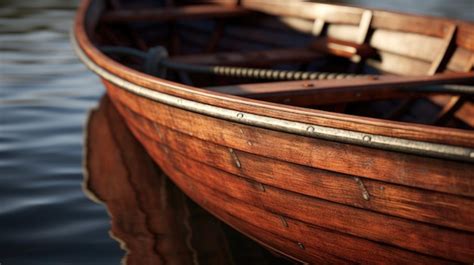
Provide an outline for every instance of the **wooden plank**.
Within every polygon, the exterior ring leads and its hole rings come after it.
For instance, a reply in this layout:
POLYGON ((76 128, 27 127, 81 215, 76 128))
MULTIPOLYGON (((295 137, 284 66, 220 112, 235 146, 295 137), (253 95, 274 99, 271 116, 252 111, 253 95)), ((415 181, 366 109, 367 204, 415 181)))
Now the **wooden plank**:
MULTIPOLYGON (((378 10, 374 10, 371 27, 396 31, 417 33, 437 37, 443 37, 451 24, 456 23, 459 27, 460 34, 457 35, 456 40, 457 44, 467 49, 474 50, 474 24, 467 22, 456 21, 435 17, 414 15, 378 10)), ((317 3, 294 1, 248 0, 241 5, 249 9, 274 15, 295 17, 313 20, 320 17, 329 23, 357 25, 365 9, 354 7, 332 5, 317 3)))
MULTIPOLYGON (((213 32, 199 32, 189 28, 183 28, 180 23, 181 30, 179 31, 179 35, 182 40, 183 45, 185 45, 196 50, 195 53, 201 53, 203 49, 205 49, 209 43, 209 37, 213 32)), ((219 50, 222 52, 232 51, 253 50, 261 50, 262 46, 258 44, 248 41, 244 41, 226 38, 222 38, 219 43, 219 50)))
POLYGON ((438 72, 439 72, 445 68, 445 66, 448 62, 448 61, 452 54, 452 52, 451 52, 454 48, 454 43, 457 26, 452 24, 449 28, 447 33, 445 37, 444 36, 444 41, 442 46, 434 60, 428 72, 428 75, 433 75, 438 72))
POLYGON ((381 76, 377 79, 365 78, 306 81, 294 81, 233 85, 229 86, 211 87, 207 90, 228 94, 254 98, 263 99, 268 101, 277 102, 302 106, 307 106, 315 104, 331 104, 345 102, 359 101, 397 97, 410 96, 410 93, 416 95, 415 91, 409 89, 420 86, 440 84, 454 82, 472 82, 474 77, 474 73, 451 73, 447 74, 441 74, 431 77, 413 77, 381 76))
POLYGON ((126 104, 129 108, 143 116, 174 129, 201 139, 248 152, 307 166, 384 181, 413 187, 417 187, 459 195, 474 197, 474 180, 464 174, 470 170, 474 170, 474 165, 469 163, 457 162, 392 152, 294 135, 226 121, 178 109, 138 97, 106 83, 109 93, 117 100, 126 104), (279 147, 275 152, 275 146, 279 147), (249 141, 254 145, 249 145, 249 141))
POLYGON ((362 9, 353 7, 324 4, 318 3, 319 4, 300 1, 284 1, 262 0, 247 0, 242 3, 243 7, 253 10, 262 12, 273 15, 295 17, 303 18, 313 20, 317 18, 322 19, 328 23, 353 24, 359 24, 362 13, 362 9))
MULTIPOLYGON (((279 235, 288 241, 283 245, 297 244, 308 253, 320 251, 325 254, 329 253, 344 260, 349 260, 366 264, 374 264, 381 262, 403 263, 409 260, 411 264, 427 262, 444 263, 449 261, 438 259, 420 254, 407 251, 357 237, 352 236, 329 229, 302 222, 290 216, 282 216, 277 213, 272 213, 270 209, 265 210, 250 204, 249 197, 243 197, 245 193, 253 199, 259 201, 258 185, 253 187, 250 183, 240 186, 231 186, 235 183, 230 179, 224 179, 224 176, 214 176, 217 178, 221 177, 227 183, 220 187, 214 184, 208 185, 202 177, 194 171, 186 170, 186 172, 181 171, 185 165, 181 167, 176 164, 167 163, 165 158, 173 157, 170 150, 167 155, 164 146, 162 151, 154 154, 157 162, 162 161, 161 165, 177 184, 192 198, 201 197, 198 201, 205 205, 212 204, 217 208, 265 230, 270 231, 279 235), (323 239, 325 243, 321 245, 323 239)), ((158 146, 155 150, 162 149, 158 146)), ((268 200, 274 197, 270 195, 268 200)), ((259 237, 258 233, 254 236, 259 237)))
POLYGON ((375 59, 371 58, 367 59, 367 64, 372 67, 384 73, 391 74, 411 76, 417 76, 426 75, 426 74, 431 66, 431 63, 421 60, 417 60, 393 53, 382 51, 378 51, 379 58, 375 59))
MULTIPOLYGON (((244 201, 251 205, 281 216, 288 216, 293 219, 359 237, 392 245, 430 255, 469 263, 474 257, 471 248, 474 244, 474 234, 446 229, 441 229, 437 227, 390 216, 357 209, 305 196, 282 189, 276 188, 257 182, 244 179, 217 169, 200 162, 201 158, 193 155, 193 159, 184 154, 180 154, 164 143, 160 143, 161 148, 156 145, 150 145, 154 140, 144 135, 137 127, 133 127, 135 135, 139 135, 141 141, 149 146, 148 150, 157 160, 168 159, 176 163, 176 169, 191 177, 192 181, 199 182, 205 185, 234 198, 244 201), (164 147, 168 152, 165 157, 163 151, 164 147), (410 238, 406 238, 406 234, 410 234, 410 238)), ((241 165, 248 167, 247 163, 241 165)))
POLYGON ((235 169, 235 161, 227 148, 208 142, 203 141, 169 129, 158 124, 152 124, 148 122, 142 122, 134 126, 141 126, 146 132, 147 136, 159 142, 164 143, 184 154, 192 153, 200 157, 202 162, 240 176, 295 192, 317 197, 327 200, 397 216, 429 223, 434 223, 456 228, 473 229, 469 216, 472 216, 473 201, 438 193, 431 193, 426 191, 375 181, 361 177, 366 187, 368 194, 373 194, 373 198, 367 199, 363 197, 360 188, 354 180, 352 175, 339 174, 328 171, 305 167, 283 161, 276 160, 236 150, 233 151, 243 167, 235 169), (460 208, 453 209, 448 205, 458 205, 460 208), (160 137, 152 135, 157 130, 160 137), (404 197, 403 202, 394 198, 404 197))
MULTIPOLYGON (((462 121, 471 127, 474 127, 474 103, 470 101, 464 101, 464 103, 460 106, 456 106, 457 110, 454 114, 453 112, 454 117, 462 121)), ((430 101, 438 106, 442 108, 445 108, 445 106, 449 106, 449 104, 452 99, 448 97, 439 95, 439 96, 434 95, 430 97, 430 101)))
POLYGON ((357 44, 361 44, 365 43, 369 32, 372 19, 373 15, 372 11, 368 10, 364 10, 362 14, 361 19, 358 30, 358 35, 356 41, 357 44))
POLYGON ((180 20, 215 18, 230 17, 240 16, 249 14, 249 11, 239 7, 212 5, 198 5, 194 6, 188 6, 177 8, 148 9, 136 10, 122 10, 108 11, 101 17, 102 21, 109 23, 125 23, 137 21, 160 22, 164 22, 180 20))
POLYGON ((464 98, 460 96, 452 96, 449 101, 437 115, 437 116, 433 122, 433 123, 438 125, 443 124, 444 124, 450 120, 453 116, 462 106, 465 102, 464 98))
MULTIPOLYGON (((386 225, 390 224, 391 229, 398 229, 397 225, 403 227, 399 228, 405 232, 398 231, 391 231, 387 235, 378 237, 379 240, 385 240, 388 235, 400 235, 399 242, 404 245, 409 244, 413 241, 413 248, 434 254, 452 258, 456 256, 457 258, 464 255, 464 259, 468 261, 472 258, 470 253, 470 247, 473 241, 472 235, 465 238, 463 233, 454 232, 447 230, 442 231, 436 228, 429 228, 422 224, 412 223, 418 227, 409 229, 408 229, 400 219, 388 219, 379 221, 382 233, 387 229, 386 225), (450 243, 444 240, 442 244, 440 239, 449 240, 450 235, 458 238, 454 240, 450 243), (406 231, 412 231, 410 239, 408 239, 404 236, 406 231), (424 246, 419 246, 419 242, 414 239, 424 241, 424 246), (446 249, 446 246, 451 246, 451 248, 446 249), (423 234, 417 236, 418 232, 423 234), (463 242, 466 244, 459 244, 459 242, 463 242), (443 235, 437 233, 439 233, 446 233, 443 235)), ((234 189, 240 191, 245 190, 245 186, 241 187, 237 184, 232 184, 233 180, 225 180, 226 178, 224 173, 216 173, 214 169, 215 165, 207 167, 201 164, 197 165, 197 162, 189 161, 182 157, 182 155, 173 155, 174 152, 180 152, 185 155, 189 154, 193 154, 193 157, 202 161, 202 159, 219 159, 220 152, 216 153, 215 152, 207 158, 199 156, 199 150, 191 150, 186 148, 190 142, 182 141, 177 144, 177 148, 172 151, 173 147, 167 147, 167 157, 161 159, 167 159, 175 162, 177 167, 184 172, 189 169, 196 169, 195 172, 199 172, 200 176, 206 176, 205 178, 196 176, 201 180, 215 185, 218 190, 221 187, 225 187, 233 190, 227 190, 227 193, 231 194, 234 189), (186 165, 182 169, 180 165, 186 165), (232 185, 232 189, 228 186, 232 185)), ((324 218, 324 220, 318 220, 325 214, 317 214, 322 209, 334 207, 339 208, 336 205, 330 206, 326 202, 317 200, 319 202, 315 204, 310 199, 301 201, 295 201, 282 195, 281 192, 286 193, 282 191, 273 191, 278 193, 277 197, 273 197, 268 194, 270 193, 265 193, 264 197, 256 197, 259 193, 253 189, 260 186, 259 182, 252 184, 252 180, 247 188, 247 189, 251 188, 253 195, 247 195, 252 197, 246 199, 249 200, 265 203, 264 208, 276 213, 282 210, 277 208, 285 208, 288 212, 282 213, 283 215, 292 216, 302 213, 311 213, 318 217, 314 220, 307 216, 303 218, 308 222, 315 222, 320 226, 322 222, 329 221, 324 218), (295 207, 297 212, 292 212, 292 209, 288 209, 276 202, 281 201, 281 200, 286 201, 290 207, 295 207), (301 205, 308 206, 304 209, 300 209, 297 207, 305 207, 301 205), (271 206, 267 205, 267 204, 277 203, 271 206), (316 208, 310 208, 312 204, 316 208), (284 197, 286 198, 281 198, 280 195, 284 197), (272 198, 267 198, 269 196, 272 198)), ((364 227, 368 228, 372 233, 377 229, 373 227, 377 225, 377 215, 370 213, 365 213, 359 216, 362 217, 373 218, 369 221, 363 222, 360 223, 361 227, 359 227, 355 220, 357 220, 359 215, 358 215, 349 208, 345 209, 340 211, 340 213, 349 212, 351 217, 344 217, 338 216, 337 220, 345 219, 350 221, 350 227, 346 228, 345 231, 354 228, 354 233, 363 233, 364 227), (370 222, 373 226, 369 228, 365 225, 370 222)), ((143 132, 139 132, 144 128, 141 123, 133 127, 136 133, 142 140, 145 139, 144 143, 149 147, 149 151, 153 154, 156 150, 153 148, 159 146, 149 142, 152 140, 143 134, 143 132)), ((237 157, 241 162, 242 168, 249 172, 251 171, 252 165, 246 162, 248 160, 242 160, 241 151, 237 157)), ((164 138, 159 141, 161 147, 163 143, 170 144, 174 144, 169 142, 168 141, 168 137, 164 135, 168 132, 164 132, 160 126, 159 130, 162 137, 164 138)), ((411 212, 420 215, 425 215, 409 206, 411 212)), ((273 188, 265 185, 265 192, 272 192, 273 188)), ((267 171, 274 172, 274 168, 269 169, 270 164, 265 167, 267 171)), ((282 178, 277 173, 271 177, 275 179, 282 178)), ((326 224, 326 226, 333 226, 338 224, 330 223, 326 224)), ((282 181, 283 182, 291 181, 289 176, 287 179, 282 181)), ((372 236, 377 237, 377 235, 370 234, 365 236, 371 237, 372 236)), ((289 174, 295 173, 290 168, 286 170, 290 170, 289 174)), ((332 208, 331 213, 337 212, 338 211, 332 208)), ((312 188, 318 189, 313 183, 312 188)), ((367 186, 367 182, 365 180, 363 184, 367 186)), ((346 194, 342 195, 340 196, 348 196, 346 194)), ((247 183, 247 181, 243 181, 243 183, 247 183)), ((399 196, 396 200, 400 200, 399 196)), ((334 186, 338 185, 335 182, 334 186)), ((456 204, 448 204, 451 205, 458 205, 456 204)), ((211 145, 209 148, 213 148, 211 145)), ((334 191, 328 191, 329 193, 334 191)))
POLYGON ((235 52, 224 52, 209 54, 203 54, 179 56, 170 59, 174 62, 191 64, 214 65, 241 66, 270 66, 276 64, 309 62, 324 57, 321 53, 309 49, 301 48, 285 48, 281 49, 274 49, 257 51, 235 52))
MULTIPOLYGON (((454 25, 450 25, 449 29, 440 46, 435 50, 439 51, 435 55, 428 70, 427 71, 427 75, 434 75, 442 70, 447 62, 453 48, 454 43, 454 35, 456 31, 456 25, 452 24, 454 25)), ((409 110, 415 104, 415 99, 406 99, 401 102, 397 108, 391 111, 386 115, 387 119, 397 119, 409 110)), ((410 42, 414 45, 420 46, 429 51, 431 51, 433 47, 423 47, 419 41, 412 41, 410 42)), ((413 53, 417 52, 419 49, 414 49, 413 53)), ((404 45, 395 45, 398 46, 402 46, 404 45)), ((409 64, 412 65, 413 61, 409 64)), ((412 48, 409 45, 408 48, 412 48)), ((400 65, 398 63, 398 68, 400 65)))
POLYGON ((446 67, 448 71, 463 72, 469 71, 472 69, 474 61, 474 53, 470 51, 460 47, 458 47, 454 52, 446 67))
MULTIPOLYGON (((268 246, 289 257, 294 260, 298 260, 303 264, 313 263, 316 264, 354 264, 354 262, 337 256, 330 252, 332 248, 327 245, 321 244, 324 242, 322 237, 314 238, 315 242, 307 244, 308 238, 304 241, 298 242, 282 235, 280 229, 275 230, 272 226, 269 227, 264 224, 250 221, 248 217, 257 219, 262 217, 266 218, 264 222, 267 223, 268 219, 271 215, 262 214, 258 215, 252 214, 245 216, 250 210, 244 206, 239 208, 233 207, 228 211, 221 206, 227 207, 231 206, 226 197, 214 196, 215 192, 208 188, 201 188, 202 185, 186 182, 187 176, 175 171, 171 168, 166 168, 170 172, 174 172, 175 176, 174 180, 180 188, 188 194, 196 202, 235 229, 262 244, 268 246), (195 192, 205 192, 210 195, 210 199, 205 198, 195 192), (221 205, 217 202, 225 200, 225 202, 221 205), (209 199, 217 200, 213 202, 209 199), (235 212, 240 210, 240 214, 235 212), (320 243, 318 246, 314 244, 320 243)), ((273 217, 270 222, 276 227, 278 221, 273 217)), ((301 232, 296 236, 302 237, 301 232)), ((298 226, 292 226, 294 229, 298 226)), ((321 236, 327 236, 327 233, 321 236)), ((305 236, 312 236, 308 234, 305 236)))
POLYGON ((317 36, 318 36, 322 35, 326 22, 322 19, 315 19, 313 25, 312 29, 311 30, 312 35, 317 36))
POLYGON ((378 50, 384 51, 428 62, 433 62, 438 54, 439 53, 433 51, 441 51, 444 44, 443 39, 436 37, 428 36, 415 33, 400 32, 382 29, 376 29, 373 33, 370 39, 370 45, 378 50))
MULTIPOLYGON (((286 47, 290 48, 297 47, 304 47, 311 40, 309 36, 293 32, 283 31, 273 31, 258 27, 258 28, 249 22, 245 24, 231 24, 227 25, 225 33, 225 39, 247 42, 264 45, 262 48, 269 49, 276 47, 286 47)), ((180 27, 210 35, 214 32, 205 24, 201 24, 190 22, 180 22, 180 27)))
POLYGON ((474 232, 474 224, 471 219, 474 209, 474 201, 460 197, 439 193, 405 187, 384 182, 375 181, 362 177, 359 182, 355 180, 353 175, 338 174, 333 172, 306 167, 245 152, 234 149, 231 153, 228 148, 220 145, 198 139, 170 129, 162 125, 139 119, 135 122, 125 110, 121 112, 128 118, 130 126, 137 127, 139 132, 147 137, 148 141, 156 141, 169 147, 184 155, 191 154, 201 162, 247 179, 294 192, 355 207, 418 221, 440 225, 474 232), (366 195, 361 191, 360 182, 364 184, 366 195), (240 167, 236 166, 236 156, 239 162, 240 167), (454 210, 451 205, 458 205, 454 210))
POLYGON ((327 35, 329 38, 341 40, 349 42, 355 43, 358 37, 359 33, 359 27, 354 25, 340 24, 329 24, 328 27, 327 31, 327 35))
MULTIPOLYGON (((415 93, 408 90, 392 88, 358 89, 353 89, 326 87, 320 87, 312 84, 306 85, 304 83, 297 85, 288 83, 284 84, 272 85, 272 82, 267 85, 256 83, 258 84, 248 84, 213 87, 209 87, 208 90, 216 92, 256 99, 272 102, 302 107, 318 105, 324 105, 375 100, 418 97, 422 96, 426 93, 415 93)), ((358 79, 350 79, 356 82, 358 79)), ((320 82, 325 84, 325 81, 320 82)))
POLYGON ((357 56, 359 61, 361 58, 365 58, 375 54, 375 50, 371 48, 368 44, 359 44, 335 39, 327 38, 321 38, 312 42, 311 47, 315 50, 324 53, 330 54, 342 57, 351 59, 357 56))

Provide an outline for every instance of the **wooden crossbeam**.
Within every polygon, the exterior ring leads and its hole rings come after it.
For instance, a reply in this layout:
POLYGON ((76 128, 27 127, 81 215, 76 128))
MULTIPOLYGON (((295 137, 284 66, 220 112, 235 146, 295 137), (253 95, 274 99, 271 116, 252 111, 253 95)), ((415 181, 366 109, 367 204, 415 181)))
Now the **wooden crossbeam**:
POLYGON ((458 100, 454 97, 448 98, 442 95, 430 97, 431 102, 442 108, 442 110, 433 122, 435 124, 440 124, 444 123, 449 120, 445 118, 450 118, 450 119, 454 117, 462 121, 466 124, 473 128, 474 128, 474 103, 466 97, 460 96, 458 100))
MULTIPOLYGON (((211 87, 207 90, 246 97, 262 99, 267 101, 276 102, 300 106, 304 106, 324 104, 331 104, 369 100, 399 97, 415 96, 419 96, 424 93, 417 90, 409 90, 411 88, 434 85, 457 83, 472 83, 474 79, 474 72, 468 73, 460 73, 438 74, 433 76, 411 77, 387 76, 382 76, 377 79, 369 78, 364 78, 337 80, 290 81, 284 82, 231 85, 230 86, 211 87)), ((432 93, 427 90, 426 93, 432 93)))
POLYGON ((124 23, 136 21, 141 21, 164 22, 178 20, 192 19, 215 18, 240 16, 250 14, 250 11, 240 7, 232 6, 206 5, 197 5, 195 6, 188 6, 176 8, 149 9, 143 10, 115 10, 106 12, 102 17, 102 20, 108 23, 124 23))
POLYGON ((242 66, 266 66, 284 63, 297 63, 313 61, 314 60, 325 56, 320 53, 309 49, 301 48, 285 48, 281 49, 276 49, 260 51, 240 52, 231 52, 195 55, 177 56, 170 59, 175 62, 191 64, 210 65, 242 66))
MULTIPOLYGON (((449 58, 450 58, 451 52, 454 46, 456 29, 458 28, 455 24, 447 26, 447 33, 444 39, 444 43, 442 48, 435 59, 432 63, 428 71, 427 75, 433 75, 442 70, 445 66, 449 58)), ((408 111, 412 107, 415 102, 414 99, 406 99, 400 103, 399 106, 385 116, 389 119, 395 119, 399 117, 408 111)), ((452 112, 448 111, 445 113, 449 114, 452 112)), ((444 116, 443 120, 447 118, 444 116)))
POLYGON ((375 50, 367 44, 361 44, 328 38, 319 38, 318 40, 314 41, 311 45, 312 48, 317 51, 342 57, 352 59, 350 58, 358 57, 358 60, 369 57, 375 54, 375 50))
POLYGON ((466 100, 462 97, 458 95, 454 96, 452 96, 449 101, 438 114, 434 121, 433 120, 433 124, 440 125, 447 123, 453 116, 463 105, 465 101, 466 100))

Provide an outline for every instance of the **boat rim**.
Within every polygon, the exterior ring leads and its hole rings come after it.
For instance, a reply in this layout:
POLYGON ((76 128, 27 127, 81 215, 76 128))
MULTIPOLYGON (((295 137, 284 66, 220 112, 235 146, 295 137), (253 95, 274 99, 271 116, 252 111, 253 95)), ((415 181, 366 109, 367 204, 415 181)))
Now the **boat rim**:
MULTIPOLYGON (((202 114, 216 118, 223 119, 247 125, 253 126, 310 137, 386 150, 447 159, 470 162, 474 162, 474 148, 464 147, 455 145, 435 143, 430 142, 376 134, 331 127, 273 117, 241 111, 225 108, 180 97, 164 93, 129 81, 119 76, 114 74, 91 59, 83 49, 76 36, 76 31, 78 28, 85 32, 84 25, 82 25, 81 20, 76 18, 76 22, 73 28, 70 32, 70 37, 73 48, 77 55, 88 68, 102 78, 124 90, 148 99, 154 101, 189 111, 202 114)), ((85 6, 83 2, 81 8, 85 9, 90 7, 91 0, 87 0, 85 6)), ((101 53, 97 50, 96 52, 103 56, 105 60, 111 60, 105 55, 101 53)), ((130 69, 131 72, 135 72, 134 70, 122 65, 126 69, 130 69)), ((95 49, 89 41, 86 36, 86 39, 94 50, 95 49)))

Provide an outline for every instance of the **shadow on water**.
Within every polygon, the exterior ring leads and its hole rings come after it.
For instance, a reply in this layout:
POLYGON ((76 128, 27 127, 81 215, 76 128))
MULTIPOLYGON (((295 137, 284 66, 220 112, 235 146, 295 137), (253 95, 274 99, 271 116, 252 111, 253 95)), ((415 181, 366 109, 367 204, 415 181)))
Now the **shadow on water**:
MULTIPOLYGON (((85 121, 87 110, 95 106, 103 90, 98 78, 88 71, 77 59, 70 46, 68 37, 78 0, 0 0, 0 264, 118 264, 124 255, 117 242, 109 238, 110 220, 102 205, 92 203, 82 192, 81 185, 83 178, 82 171, 83 125, 85 121)), ((118 167, 102 168, 97 165, 102 173, 94 173, 89 180, 89 187, 105 202, 112 217, 112 229, 116 237, 123 241, 131 252, 129 259, 139 262, 141 258, 158 259, 166 257, 178 260, 195 259, 217 262, 231 258, 237 263, 252 260, 260 262, 269 254, 204 212, 182 194, 152 166, 137 169, 145 174, 128 178, 118 167), (142 238, 147 247, 143 248, 136 244, 142 238), (164 248, 169 245, 177 248, 165 253, 164 248), (197 238, 205 238, 206 244, 196 242, 197 238), (219 228, 211 231, 208 227, 215 224, 219 228), (242 253, 234 253, 236 245, 242 253), (210 253, 215 253, 214 257, 206 257, 210 253), (158 177, 151 181, 150 176, 158 177)), ((414 2, 410 0, 356 0, 338 2, 404 11, 444 16, 474 21, 474 5, 472 0, 443 1, 435 0, 414 2)), ((99 155, 109 163, 126 157, 117 157, 115 152, 110 151, 99 155)), ((108 137, 97 140, 99 144, 110 144, 116 150, 123 147, 115 145, 108 137)), ((93 119, 106 119, 96 112, 93 119)), ((276 260, 270 257, 271 264, 276 264, 276 260)), ((93 145, 89 142, 90 152, 93 145)))

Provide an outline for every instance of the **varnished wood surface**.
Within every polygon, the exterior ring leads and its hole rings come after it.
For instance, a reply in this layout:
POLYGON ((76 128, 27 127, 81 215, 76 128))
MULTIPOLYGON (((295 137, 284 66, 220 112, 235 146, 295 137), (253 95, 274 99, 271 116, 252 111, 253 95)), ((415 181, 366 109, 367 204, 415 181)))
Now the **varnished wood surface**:
MULTIPOLYGON (((452 24, 458 24, 460 32, 457 36, 456 42, 461 46, 474 51, 474 29, 472 23, 417 15, 412 15, 378 10, 374 10, 371 26, 375 28, 416 33, 420 33, 437 37, 441 37, 445 36, 446 32, 452 24)), ((282 16, 289 16, 310 19, 321 18, 328 22, 338 24, 349 24, 356 25, 360 23, 364 9, 356 7, 329 5, 331 4, 327 4, 293 1, 295 2, 265 0, 247 0, 241 6, 254 10, 282 16)))
MULTIPOLYGON (((430 162, 423 167, 423 160, 417 160, 409 167, 411 159, 394 159, 395 164, 386 171, 379 166, 378 176, 387 176, 387 179, 370 180, 364 174, 354 175, 358 170, 344 157, 345 164, 351 169, 350 175, 339 174, 341 167, 337 161, 314 164, 306 162, 311 158, 296 150, 310 150, 312 145, 323 153, 321 143, 307 142, 308 146, 301 146, 301 139, 283 144, 280 140, 286 136, 268 137, 273 133, 245 128, 236 124, 223 125, 209 118, 155 104, 151 106, 140 99, 108 85, 109 92, 114 98, 135 134, 147 148, 149 152, 162 167, 173 167, 166 172, 175 180, 176 172, 187 175, 186 185, 196 186, 195 182, 204 183, 207 187, 220 192, 218 196, 235 198, 278 218, 284 217, 285 222, 295 219, 299 228, 301 223, 314 225, 360 238, 394 246, 430 256, 442 257, 447 260, 469 261, 472 257, 474 222, 472 217, 473 199, 458 195, 435 192, 430 192, 425 189, 435 189, 432 178, 426 178, 438 163, 430 162), (263 153, 261 147, 270 145, 279 146, 277 153, 263 153), (301 158, 287 163, 290 152, 301 158), (401 171, 406 180, 400 185, 390 183, 400 181, 401 171), (166 166, 165 157, 177 163, 166 166), (423 179, 427 180, 422 189, 416 188, 423 179), (154 121, 154 125, 140 116, 154 121), (399 162, 409 162, 405 167, 399 162), (129 105, 133 111, 128 110, 129 105)), ((439 161, 439 169, 447 170, 438 177, 455 176, 455 171, 466 166, 460 165, 448 168, 445 161, 439 161)), ((207 197, 210 191, 204 190, 191 197, 197 200, 218 200, 207 197)), ((472 179, 465 175, 465 171, 459 171, 457 178, 463 178, 472 186, 472 179)), ((378 258, 383 259, 386 250, 378 249, 378 258)), ((250 235, 264 241, 256 231, 250 235)), ((289 244, 298 240, 288 236, 289 244)), ((306 257, 297 251, 295 255, 300 258, 306 257)), ((313 253, 310 260, 314 260, 318 256, 313 253)), ((343 152, 339 156, 345 155, 354 151, 343 152)), ((401 255, 400 262, 408 257, 401 255)), ((226 210, 229 206, 212 212, 226 210)), ((232 224, 235 220, 224 219, 232 224)), ((246 222, 252 221, 239 216, 246 222)), ((359 160, 362 165, 366 162, 359 160)), ((449 193, 454 191, 442 190, 449 193)))
POLYGON ((242 8, 226 6, 206 5, 199 6, 193 6, 177 8, 152 9, 136 10, 128 10, 110 11, 101 18, 108 23, 127 23, 131 21, 139 21, 162 22, 181 19, 195 19, 212 17, 219 18, 226 17, 241 16, 249 13, 249 11, 242 8))
POLYGON ((84 189, 95 201, 99 201, 106 206, 111 219, 111 231, 113 238, 117 240, 126 251, 126 255, 123 259, 124 264, 141 264, 145 265, 172 264, 184 265, 193 264, 282 264, 293 264, 286 260, 274 257, 256 244, 233 231, 201 208, 191 202, 153 162, 140 144, 133 136, 113 106, 108 97, 103 97, 98 109, 92 112, 89 118, 87 129, 85 162, 87 177, 84 181, 84 189))
POLYGON ((379 77, 375 80, 371 77, 363 77, 340 80, 331 80, 270 82, 251 84, 239 84, 230 86, 212 87, 208 88, 208 90, 232 95, 236 95, 276 102, 299 106, 309 106, 313 104, 331 104, 345 102, 369 101, 371 100, 404 97, 411 93, 413 97, 420 97, 424 94, 416 91, 416 87, 440 84, 449 80, 453 82, 466 83, 474 81, 474 73, 451 73, 449 74, 440 74, 429 80, 421 80, 416 77, 407 77, 385 76, 379 77), (347 88, 350 83, 351 89, 347 88))
MULTIPOLYGON (((261 229, 271 233, 277 233, 285 243, 285 249, 291 249, 293 244, 299 247, 294 254, 290 251, 290 255, 295 255, 300 258, 309 255, 308 261, 315 261, 315 257, 323 257, 329 263, 351 262, 376 263, 380 262, 393 263, 405 262, 409 260, 413 263, 423 262, 444 263, 450 263, 444 260, 438 260, 421 255, 399 250, 382 245, 374 244, 356 237, 348 237, 338 233, 321 229, 296 220, 300 216, 280 215, 272 209, 282 203, 286 204, 290 208, 301 210, 308 203, 291 201, 277 192, 276 196, 284 201, 272 200, 273 196, 269 195, 275 192, 271 187, 265 186, 263 188, 256 183, 241 181, 237 178, 211 172, 201 165, 195 166, 193 162, 177 159, 178 163, 161 165, 172 175, 174 180, 185 190, 204 205, 213 205, 217 213, 224 212, 231 215, 231 219, 223 219, 231 223, 240 222, 249 222, 261 229), (193 177, 188 174, 197 170, 203 170, 202 176, 212 175, 217 179, 204 178, 199 176, 193 177), (324 241, 326 245, 321 246, 317 243, 324 241), (348 248, 349 244, 354 244, 354 248, 348 248), (268 196, 268 200, 258 199, 268 196), (256 217, 260 222, 252 222, 256 217), (205 197, 198 194, 205 194, 210 195, 205 197), (352 249, 349 253, 344 251, 352 249), (264 207, 263 212, 260 207, 264 207), (307 252, 302 254, 297 252, 307 252)), ((157 160, 162 162, 165 157, 175 159, 174 152, 165 146, 161 145, 154 148, 155 152, 150 152, 157 160)), ((307 212, 311 212, 330 223, 336 221, 329 216, 320 214, 309 208, 307 212)), ((256 230, 251 235, 261 238, 264 242, 269 239, 256 230)), ((245 224, 239 223, 236 227, 245 226, 245 224)), ((268 243, 274 244, 273 237, 268 243)), ((148 142, 143 138, 139 138, 143 141, 148 142)))
POLYGON ((181 56, 177 56, 170 59, 174 62, 194 64, 213 65, 242 66, 267 66, 280 63, 303 62, 309 62, 323 57, 324 55, 307 48, 291 48, 286 49, 277 49, 260 51, 244 52, 238 53, 234 52, 220 53, 205 54, 181 56))
POLYGON ((129 93, 107 84, 108 92, 132 110, 152 120, 208 141, 214 141, 218 139, 230 147, 243 150, 251 150, 265 156, 270 156, 281 160, 294 162, 299 164, 329 169, 334 171, 397 183, 450 193, 474 197, 474 180, 471 176, 466 174, 474 165, 469 163, 449 161, 374 149, 299 136, 224 121, 219 119, 197 114, 190 115, 190 112, 174 108, 139 97, 134 97, 129 93), (256 139, 259 144, 249 145, 248 141, 255 143, 256 139), (218 132, 208 128, 219 128, 218 132), (319 157, 315 154, 324 154, 319 157), (190 128, 189 124, 194 124, 190 128))
MULTIPOLYGON (((360 211, 350 207, 346 207, 311 197, 301 196, 298 191, 288 193, 288 189, 294 189, 287 184, 292 181, 287 177, 284 183, 275 181, 280 188, 275 188, 272 184, 268 185, 258 181, 252 181, 247 177, 241 178, 216 168, 226 165, 206 165, 200 162, 201 158, 191 158, 181 153, 181 149, 167 145, 169 141, 164 140, 158 144, 163 148, 159 149, 155 146, 148 147, 149 152, 158 160, 163 160, 162 151, 166 152, 166 156, 176 163, 177 170, 192 176, 196 171, 200 171, 203 177, 195 179, 221 192, 278 215, 287 217, 301 220, 308 223, 343 232, 360 237, 395 245, 435 256, 469 261, 472 257, 471 248, 474 242, 474 236, 417 222, 408 221, 402 218, 395 218, 385 215, 375 214, 369 211, 360 211), (446 245, 451 245, 450 249, 446 249, 446 245), (410 234, 410 239, 407 239, 406 234, 410 234), (457 242, 467 242, 461 245, 457 242)), ((350 195, 342 190, 332 191, 348 199, 352 198, 356 201, 363 196, 364 191, 359 187, 360 183, 367 187, 367 181, 362 180, 346 184, 359 189, 350 195)), ((252 163, 247 163, 243 153, 234 150, 242 166, 254 172, 256 168, 252 163)), ((403 195, 397 188, 384 183, 384 190, 390 190, 397 196, 389 195, 387 199, 394 199, 403 195)), ((154 140, 147 136, 135 126, 134 131, 144 143, 149 143, 154 140)), ((371 191, 366 191, 369 197, 365 204, 371 204, 370 200, 377 200, 377 194, 370 185, 371 191)), ((388 205, 384 210, 389 214, 397 214, 397 209, 389 209, 388 205)), ((305 178, 307 182, 312 183, 316 181, 317 176, 313 174, 313 178, 305 178)), ((271 166, 274 162, 268 162, 266 169, 275 172, 271 166)), ((279 174, 275 173, 274 178, 284 179, 279 174)), ((421 216, 423 212, 412 208, 412 212, 417 211, 421 216)), ((459 203, 460 207, 471 207, 472 205, 460 206, 464 203, 459 203)), ((236 161, 228 161, 230 167, 236 161)), ((319 189, 317 185, 312 185, 314 190, 319 189)), ((186 152, 195 153, 187 148, 186 152)), ((469 214, 463 218, 470 218, 469 214)), ((333 187, 338 184, 332 183, 333 187)))

